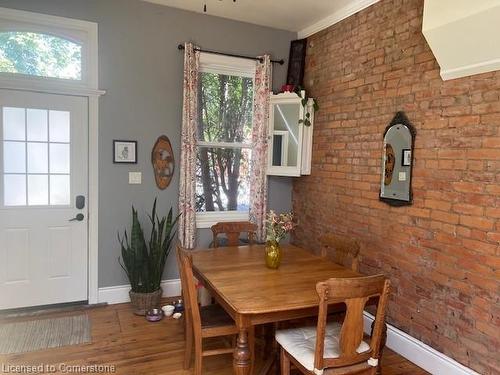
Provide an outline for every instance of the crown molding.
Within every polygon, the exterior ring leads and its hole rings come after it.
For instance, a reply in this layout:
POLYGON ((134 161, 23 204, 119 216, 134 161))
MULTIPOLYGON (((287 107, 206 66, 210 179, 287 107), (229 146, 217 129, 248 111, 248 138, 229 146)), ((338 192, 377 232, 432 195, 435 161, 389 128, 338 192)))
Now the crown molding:
POLYGON ((305 38, 318 32, 329 27, 354 14, 376 3, 381 0, 355 0, 350 4, 333 13, 328 16, 309 26, 299 31, 298 32, 298 38, 300 39, 305 38))
POLYGON ((495 71, 500 70, 500 59, 492 59, 490 60, 474 64, 467 65, 455 68, 443 69, 441 67, 440 73, 441 77, 444 81, 463 77, 495 71))

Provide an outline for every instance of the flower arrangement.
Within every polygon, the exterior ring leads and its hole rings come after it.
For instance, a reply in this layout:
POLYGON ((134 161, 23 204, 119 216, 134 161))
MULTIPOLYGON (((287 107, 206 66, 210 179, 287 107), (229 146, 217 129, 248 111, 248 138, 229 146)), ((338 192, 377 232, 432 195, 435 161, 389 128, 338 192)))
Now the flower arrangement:
POLYGON ((293 212, 278 214, 271 209, 266 216, 267 241, 274 241, 278 243, 284 238, 286 234, 290 232, 295 228, 297 224, 293 222, 293 212))

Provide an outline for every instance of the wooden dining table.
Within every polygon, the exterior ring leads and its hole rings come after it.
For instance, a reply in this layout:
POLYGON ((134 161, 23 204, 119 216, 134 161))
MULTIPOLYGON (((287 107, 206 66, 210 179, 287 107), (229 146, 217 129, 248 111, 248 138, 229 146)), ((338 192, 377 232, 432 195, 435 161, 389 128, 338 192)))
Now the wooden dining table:
POLYGON ((239 330, 233 357, 234 375, 249 375, 251 370, 251 355, 248 343, 248 331, 249 327, 268 323, 272 323, 317 315, 319 299, 316 290, 316 283, 332 278, 355 277, 360 274, 294 245, 282 245, 282 261, 279 269, 270 269, 266 267, 264 259, 264 245, 249 245, 251 246, 228 247, 193 251, 192 256, 194 274, 203 284, 214 298, 234 320, 239 330))

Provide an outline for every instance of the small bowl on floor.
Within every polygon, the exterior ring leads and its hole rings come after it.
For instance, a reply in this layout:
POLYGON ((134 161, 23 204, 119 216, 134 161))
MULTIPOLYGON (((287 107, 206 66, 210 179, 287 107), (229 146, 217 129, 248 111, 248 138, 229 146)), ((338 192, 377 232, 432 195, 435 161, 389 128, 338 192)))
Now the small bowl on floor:
POLYGON ((165 316, 170 317, 174 312, 175 307, 172 305, 166 305, 162 307, 163 312, 165 316))
POLYGON ((145 318, 150 322, 155 322, 160 321, 163 317, 163 311, 160 309, 156 309, 157 308, 147 311, 145 318))
POLYGON ((174 313, 173 316, 174 319, 180 319, 182 315, 182 313, 178 312, 176 313, 174 313))

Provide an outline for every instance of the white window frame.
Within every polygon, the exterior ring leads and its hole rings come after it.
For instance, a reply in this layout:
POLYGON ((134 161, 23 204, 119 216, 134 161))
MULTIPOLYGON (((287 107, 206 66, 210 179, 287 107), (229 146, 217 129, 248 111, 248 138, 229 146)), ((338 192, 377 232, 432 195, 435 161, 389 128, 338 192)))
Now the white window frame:
POLYGON ((98 142, 99 97, 106 92, 98 89, 98 23, 0 7, 0 31, 26 31, 46 33, 76 41, 82 45, 82 61, 81 80, 62 79, 27 75, 14 73, 0 73, 0 89, 20 90, 54 94, 82 96, 88 98, 88 159, 88 265, 88 300, 89 304, 99 303, 98 272, 98 187, 99 165, 98 142))
MULTIPOLYGON (((200 72, 220 74, 245 77, 255 79, 255 74, 256 64, 253 60, 206 53, 201 52, 200 55, 200 72)), ((249 211, 210 211, 206 212, 196 212, 196 227, 201 229, 210 227, 218 222, 239 221, 245 221, 249 220, 249 211)), ((250 149, 252 144, 227 142, 206 142, 198 141, 197 146, 229 148, 235 148, 250 149)))

